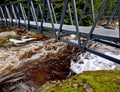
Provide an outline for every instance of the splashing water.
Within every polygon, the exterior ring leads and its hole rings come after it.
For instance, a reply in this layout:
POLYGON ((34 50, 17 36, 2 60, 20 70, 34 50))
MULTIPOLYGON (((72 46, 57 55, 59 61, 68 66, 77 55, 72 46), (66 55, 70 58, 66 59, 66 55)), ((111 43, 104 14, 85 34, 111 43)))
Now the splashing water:
POLYGON ((1 87, 0 92, 34 92, 38 86, 43 84, 47 81, 52 80, 63 79, 67 77, 70 71, 70 69, 69 71, 71 57, 70 56, 75 53, 78 52, 78 49, 74 47, 68 45, 61 42, 59 42, 53 39, 47 39, 49 40, 39 41, 34 41, 30 42, 27 44, 9 48, 0 48, 0 89, 1 87))

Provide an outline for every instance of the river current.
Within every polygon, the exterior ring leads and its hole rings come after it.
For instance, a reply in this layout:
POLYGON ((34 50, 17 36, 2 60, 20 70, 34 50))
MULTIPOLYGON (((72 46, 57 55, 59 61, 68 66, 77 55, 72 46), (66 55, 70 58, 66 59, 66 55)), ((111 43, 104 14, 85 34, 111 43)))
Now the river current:
POLYGON ((74 54, 80 51, 75 47, 70 46, 64 43, 63 43, 51 38, 43 39, 42 39, 26 42, 28 43, 17 44, 19 45, 8 47, 1 47, 0 50, 0 92, 35 92, 35 90, 46 82, 48 81, 55 80, 61 80, 67 78, 70 72, 70 63, 72 58, 74 58, 74 54))

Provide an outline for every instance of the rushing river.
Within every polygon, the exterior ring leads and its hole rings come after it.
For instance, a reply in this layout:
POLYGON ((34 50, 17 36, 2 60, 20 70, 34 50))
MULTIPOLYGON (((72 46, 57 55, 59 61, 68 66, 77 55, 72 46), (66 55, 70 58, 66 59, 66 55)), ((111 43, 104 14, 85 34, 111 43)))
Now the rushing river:
MULTIPOLYGON (((48 81, 52 81, 61 80, 68 78, 71 74, 71 70, 76 73, 82 73, 83 71, 94 70, 120 70, 120 65, 105 59, 89 53, 87 52, 81 53, 79 49, 75 47, 71 46, 67 44, 48 37, 42 36, 44 35, 37 34, 34 32, 26 31, 22 29, 18 29, 14 28, 14 29, 10 28, 6 28, 4 29, 0 29, 0 92, 36 92, 36 89, 41 86, 48 81)), ((90 48, 103 53, 110 56, 120 59, 120 49, 96 42, 92 41, 94 42, 89 43, 89 48, 90 48)), ((70 41, 72 41, 72 37, 71 36, 65 39, 70 39, 70 41)))
POLYGON ((55 80, 59 80, 67 78, 69 76, 70 70, 69 68, 70 66, 71 59, 75 57, 75 53, 79 52, 80 51, 76 48, 50 38, 48 39, 44 38, 46 39, 38 40, 36 40, 10 47, 1 47, 0 50, 0 92, 35 92, 35 91, 39 86, 44 84, 46 81, 55 80))

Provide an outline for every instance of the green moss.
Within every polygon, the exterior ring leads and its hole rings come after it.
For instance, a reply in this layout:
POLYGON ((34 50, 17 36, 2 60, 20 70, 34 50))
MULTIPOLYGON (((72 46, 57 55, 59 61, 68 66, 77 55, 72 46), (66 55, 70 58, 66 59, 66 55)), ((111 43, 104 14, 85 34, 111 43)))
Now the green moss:
POLYGON ((83 74, 76 75, 64 81, 59 84, 57 84, 47 89, 45 92, 120 92, 120 71, 114 70, 116 71, 90 71, 82 73, 83 74))

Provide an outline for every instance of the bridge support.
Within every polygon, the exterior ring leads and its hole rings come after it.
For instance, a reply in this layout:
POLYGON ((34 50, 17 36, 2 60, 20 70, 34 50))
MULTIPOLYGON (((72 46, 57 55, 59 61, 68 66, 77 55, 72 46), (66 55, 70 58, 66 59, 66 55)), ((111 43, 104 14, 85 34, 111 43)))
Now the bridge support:
POLYGON ((87 37, 87 39, 83 47, 83 49, 84 51, 86 46, 87 48, 87 44, 90 39, 92 39, 92 35, 99 20, 102 15, 103 12, 105 8, 106 7, 109 0, 105 0, 103 3, 101 8, 99 12, 98 11, 98 15, 94 23, 93 24, 93 25, 87 37))

